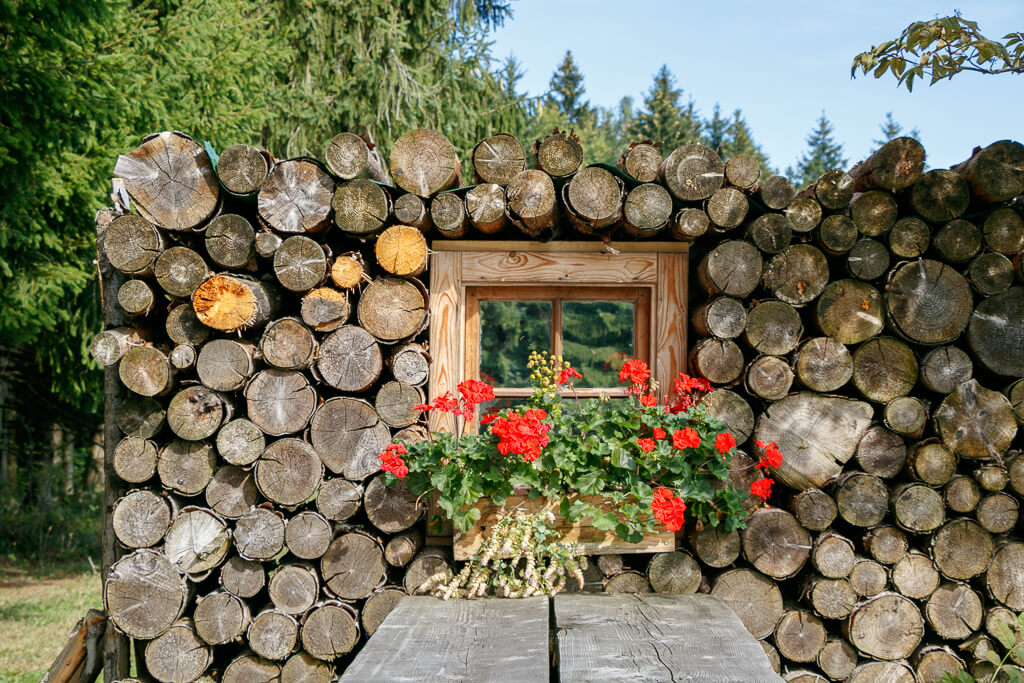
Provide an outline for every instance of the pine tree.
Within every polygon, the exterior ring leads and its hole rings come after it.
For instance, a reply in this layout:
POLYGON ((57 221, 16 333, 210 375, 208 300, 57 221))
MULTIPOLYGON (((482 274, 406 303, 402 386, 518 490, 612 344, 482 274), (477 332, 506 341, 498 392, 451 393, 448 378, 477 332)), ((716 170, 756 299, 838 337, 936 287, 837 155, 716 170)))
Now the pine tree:
POLYGON ((791 167, 787 169, 786 174, 795 185, 805 186, 814 182, 827 170, 846 167, 847 161, 843 156, 842 144, 833 140, 834 129, 823 111, 807 139, 808 148, 799 161, 795 169, 791 167))
POLYGON ((694 103, 690 99, 685 105, 680 103, 683 94, 683 90, 675 87, 675 78, 664 64, 654 77, 654 81, 644 100, 644 108, 636 113, 629 137, 637 140, 646 139, 662 142, 662 152, 666 155, 681 145, 700 141, 700 131, 694 103))
POLYGON ((703 126, 705 138, 709 147, 713 149, 718 149, 724 146, 727 140, 727 130, 729 127, 729 122, 721 117, 720 106, 717 102, 713 110, 712 117, 704 121, 703 126))
MULTIPOLYGON (((904 136, 902 125, 895 120, 891 112, 887 112, 884 121, 878 126, 882 132, 882 138, 873 141, 875 145, 879 147, 892 140, 898 137, 904 136)), ((917 127, 904 135, 918 140, 920 134, 917 127)))
POLYGON ((549 96, 556 105, 568 124, 579 125, 587 116, 592 114, 589 102, 582 99, 585 89, 583 83, 583 75, 574 61, 571 51, 567 51, 563 60, 552 76, 549 85, 549 96))
POLYGON ((721 157, 726 160, 739 155, 749 155, 756 158, 763 173, 773 173, 769 159, 760 146, 754 141, 747 124, 740 109, 736 109, 726 127, 724 140, 722 144, 721 157))

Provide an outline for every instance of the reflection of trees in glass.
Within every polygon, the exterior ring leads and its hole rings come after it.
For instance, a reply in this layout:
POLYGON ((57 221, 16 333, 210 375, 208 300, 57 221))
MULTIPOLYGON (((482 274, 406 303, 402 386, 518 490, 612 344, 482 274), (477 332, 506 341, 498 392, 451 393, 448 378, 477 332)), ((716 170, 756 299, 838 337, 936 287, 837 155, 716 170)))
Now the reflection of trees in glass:
POLYGON ((480 379, 496 386, 511 387, 528 387, 530 372, 526 366, 530 352, 534 350, 549 350, 551 346, 552 303, 544 301, 525 302, 507 301, 480 301, 480 379))
POLYGON ((634 306, 632 302, 616 301, 565 301, 562 305, 562 323, 563 357, 579 370, 584 378, 575 382, 578 387, 613 387, 618 385, 617 373, 623 361, 634 356, 634 306))

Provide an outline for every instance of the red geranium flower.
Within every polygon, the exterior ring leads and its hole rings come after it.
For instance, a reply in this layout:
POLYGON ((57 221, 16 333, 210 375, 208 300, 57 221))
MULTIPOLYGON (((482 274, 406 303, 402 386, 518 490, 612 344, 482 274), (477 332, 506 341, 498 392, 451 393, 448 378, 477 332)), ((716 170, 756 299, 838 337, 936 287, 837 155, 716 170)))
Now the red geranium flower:
POLYGON ((652 407, 657 405, 657 400, 655 396, 651 394, 648 394, 640 396, 639 400, 641 404, 646 407, 652 407))
POLYGON ((494 396, 493 388, 489 385, 483 382, 471 379, 461 382, 457 388, 467 404, 475 406, 487 401, 493 400, 494 396))
POLYGON ((672 438, 673 446, 678 449, 693 448, 699 448, 701 441, 699 433, 695 430, 689 427, 685 427, 684 429, 674 432, 672 438))
POLYGON ((653 433, 654 438, 659 440, 665 438, 667 434, 665 430, 661 428, 654 428, 653 433))
POLYGON ((770 478, 764 478, 751 483, 750 488, 750 492, 752 496, 756 496, 765 501, 771 496, 771 490, 774 480, 770 478))
POLYGON ((619 381, 627 381, 633 385, 640 385, 646 382, 650 376, 650 370, 647 364, 643 361, 639 359, 627 360, 620 369, 619 376, 619 381))
POLYGON ((638 438, 637 443, 643 452, 648 452, 653 451, 656 447, 655 441, 650 438, 638 438))
POLYGON ((498 417, 497 413, 484 414, 486 415, 481 417, 480 422, 481 425, 489 425, 498 417))
POLYGON ((543 409, 528 409, 521 415, 517 412, 509 412, 506 417, 495 418, 492 423, 491 432, 500 438, 496 448, 502 455, 515 454, 520 454, 525 462, 531 462, 537 459, 541 453, 541 449, 547 445, 549 441, 547 434, 552 426, 543 422, 547 415, 543 409))
POLYGON ((571 367, 562 369, 557 379, 557 384, 560 385, 567 383, 572 379, 582 379, 582 375, 575 369, 571 367))
POLYGON ((769 467, 774 468, 778 468, 782 463, 783 457, 775 442, 766 444, 760 440, 756 440, 756 445, 765 450, 764 454, 757 463, 756 468, 768 469, 769 467))
POLYGON ((401 479, 406 477, 409 471, 408 468, 400 456, 408 453, 402 444, 389 444, 379 456, 379 458, 382 462, 381 469, 392 474, 401 479))
POLYGON ((686 509, 685 502, 676 495, 674 490, 662 487, 658 487, 654 492, 651 507, 654 518, 665 524, 667 530, 673 532, 680 531, 685 520, 684 514, 686 509))
POLYGON ((736 446, 736 442, 733 436, 728 432, 724 432, 717 435, 715 441, 715 448, 723 455, 727 453, 736 446))

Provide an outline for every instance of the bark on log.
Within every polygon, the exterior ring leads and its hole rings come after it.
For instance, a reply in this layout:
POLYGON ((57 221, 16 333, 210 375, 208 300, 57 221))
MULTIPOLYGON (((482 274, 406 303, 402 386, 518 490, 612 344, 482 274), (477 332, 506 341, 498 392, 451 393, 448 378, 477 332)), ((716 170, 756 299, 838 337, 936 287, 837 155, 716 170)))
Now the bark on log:
POLYGON ((754 428, 754 415, 752 409, 745 399, 735 392, 724 389, 716 389, 713 393, 707 394, 702 398, 701 402, 706 408, 708 415, 722 422, 733 436, 738 444, 742 444, 747 441, 754 428))
POLYGON ((749 311, 743 339, 754 349, 762 354, 777 355, 781 356, 795 349, 803 333, 803 326, 799 314, 794 307, 785 302, 768 300, 757 304, 749 311))
POLYGON ((374 477, 367 485, 364 500, 364 507, 368 520, 379 530, 388 534, 398 533, 407 530, 423 515, 424 507, 408 489, 403 481, 397 481, 393 486, 386 486, 383 474, 374 477))
POLYGON ((902 335, 916 342, 928 345, 937 345, 953 340, 966 328, 971 316, 972 297, 969 285, 964 277, 948 266, 940 262, 926 259, 897 265, 890 276, 889 289, 886 295, 886 303, 890 320, 902 335))
POLYGON ((816 392, 827 393, 835 391, 846 384, 852 378, 853 370, 852 356, 842 343, 831 337, 818 337, 807 340, 799 347, 794 358, 794 367, 796 378, 804 387, 816 392))
POLYGON ((920 437, 923 433, 928 417, 928 409, 926 404, 920 399, 911 396, 897 397, 885 405, 883 418, 886 426, 894 432, 913 438, 920 437))
POLYGON ((445 551, 437 547, 426 547, 408 564, 403 581, 403 587, 411 595, 428 593, 440 582, 448 582, 454 575, 445 551))
POLYGON ((290 507, 300 505, 314 496, 323 478, 324 472, 324 465, 313 448, 303 440, 295 438, 284 438, 271 443, 255 465, 255 482, 263 496, 281 506, 290 507))
POLYGON ((937 588, 929 598, 925 606, 925 615, 932 630, 940 637, 947 640, 963 640, 981 627, 984 613, 980 596, 965 583, 944 583, 937 588))
POLYGON ((868 340, 853 353, 853 383, 858 390, 867 400, 880 403, 885 403, 898 397, 909 394, 917 381, 918 373, 917 359, 912 349, 898 339, 891 337, 882 337, 868 340))
POLYGON ((402 428, 410 425, 416 420, 420 413, 415 407, 424 403, 425 399, 422 389, 396 381, 390 381, 379 387, 375 402, 375 409, 383 422, 388 426, 394 428, 402 428))
POLYGON ((236 466, 229 465, 218 468, 205 491, 205 497, 207 504, 219 515, 228 519, 236 519, 244 514, 258 502, 258 491, 253 480, 253 476, 251 472, 236 466))
POLYGON ((764 286, 776 297, 794 306, 801 306, 812 301, 820 295, 829 281, 829 268, 824 254, 814 246, 806 244, 797 244, 787 248, 772 258, 765 267, 763 276, 764 286))
POLYGON ((385 560, 393 567, 403 567, 409 564, 422 546, 423 540, 423 533, 414 530, 397 535, 391 538, 385 546, 385 560))
POLYGON ((840 517, 856 527, 870 528, 879 524, 885 517, 889 500, 888 489, 880 478, 867 474, 853 471, 845 473, 837 481, 834 495, 840 517))
POLYGON ((1024 287, 1017 286, 1009 289, 1005 292, 988 298, 978 304, 971 317, 968 332, 968 340, 972 350, 984 367, 999 375, 1014 377, 1024 376, 1024 345, 1020 341, 1024 336, 1024 287))
POLYGON ((918 600, 925 600, 937 589, 940 583, 940 576, 929 556, 917 551, 911 551, 892 566, 891 573, 891 578, 894 588, 904 596, 918 600))
POLYGON ((247 197, 256 193, 268 177, 273 160, 268 153, 244 144, 235 144, 225 149, 219 157, 216 170, 218 178, 223 188, 232 195, 243 197, 247 197))
POLYGON ((327 260, 323 247, 316 241, 303 235, 293 235, 283 241, 274 254, 273 269, 278 282, 287 290, 296 293, 304 293, 322 283, 327 275, 327 260))
POLYGON ((115 447, 113 453, 113 468, 118 477, 129 483, 142 483, 152 478, 156 472, 157 458, 157 451, 156 444, 150 440, 135 436, 129 436, 122 439, 115 447))
POLYGON ((302 651, 290 656, 281 669, 280 683, 330 683, 336 679, 334 668, 328 662, 317 660, 306 652, 302 651))
POLYGON ((927 224, 919 218, 912 216, 907 216, 898 220, 888 235, 889 246, 895 256, 905 259, 914 259, 924 254, 930 245, 931 231, 927 224))
POLYGON ((333 136, 326 147, 324 158, 328 169, 335 175, 345 181, 367 176, 380 183, 386 183, 387 181, 380 155, 376 148, 361 136, 350 132, 344 132, 333 136))
POLYGON ((946 446, 933 440, 916 443, 910 450, 907 459, 907 470, 912 477, 931 486, 944 486, 956 472, 957 458, 946 446))
POLYGON ((248 599, 254 597, 265 587, 266 575, 262 566, 259 562, 245 559, 238 556, 233 556, 227 560, 221 568, 219 579, 220 585, 229 593, 243 599, 248 599))
POLYGON ((853 277, 866 281, 878 280, 889 270, 890 260, 889 251, 881 242, 871 239, 862 239, 857 242, 847 255, 847 270, 853 277))
POLYGON ((781 656, 791 661, 804 663, 815 661, 826 640, 826 634, 824 626, 820 620, 812 614, 804 610, 790 609, 785 611, 777 625, 774 634, 775 644, 781 656))
POLYGON ((137 316, 142 317, 147 315, 152 311, 155 301, 155 296, 153 290, 148 284, 141 280, 132 279, 125 282, 118 290, 118 303, 128 316, 137 316))
POLYGON ((707 199, 724 184, 724 165, 716 151, 701 144, 688 144, 675 149, 664 161, 660 170, 660 177, 673 196, 681 201, 697 201, 707 199))
POLYGON ((271 576, 268 586, 268 595, 276 610, 288 615, 297 616, 304 614, 312 607, 318 598, 319 590, 319 579, 315 570, 310 566, 303 564, 286 564, 278 567, 271 576))
POLYGON ((493 183, 486 183, 475 186, 466 193, 465 202, 470 224, 479 231, 489 235, 498 233, 505 228, 507 224, 505 191, 503 186, 493 183))
POLYGON ((974 290, 984 296, 989 296, 1003 293, 1013 284, 1014 275, 1012 262, 1005 255, 989 252, 972 259, 967 271, 967 277, 974 290))
POLYGON ((361 506, 363 495, 363 486, 341 478, 326 479, 322 484, 318 493, 316 501, 317 510, 327 519, 337 522, 345 522, 357 513, 361 506))
POLYGON ((363 629, 368 636, 372 636, 388 614, 403 596, 408 595, 403 589, 390 585, 375 593, 367 599, 362 609, 361 618, 363 629))
POLYGON ((690 207, 681 209, 676 214, 669 226, 672 236, 679 241, 691 242, 707 232, 711 221, 704 210, 690 207))
POLYGON ((630 190, 624 201, 623 209, 624 227, 627 232, 636 237, 643 237, 656 235, 667 227, 672 217, 673 206, 671 196, 665 188, 655 183, 647 183, 636 187, 630 190))
POLYGON ((554 178, 567 178, 579 171, 583 162, 583 151, 578 137, 572 132, 567 133, 556 128, 552 133, 534 143, 533 150, 536 156, 538 168, 554 178))
POLYGON ((1012 256, 1024 248, 1024 218, 1017 209, 1010 207, 1001 207, 991 212, 985 219, 982 225, 983 238, 986 245, 991 250, 1008 256, 1012 256))
POLYGON ((732 340, 704 339, 696 345, 691 355, 691 365, 699 375, 707 379, 714 384, 728 384, 734 381, 742 374, 744 366, 743 354, 738 345, 732 340))
POLYGON ((305 510, 295 515, 287 520, 285 534, 285 545, 292 554, 301 559, 310 560, 318 559, 325 554, 331 540, 332 529, 330 523, 321 515, 310 510, 305 510))
POLYGON ((756 193, 757 200, 770 210, 782 210, 793 201, 796 195, 796 191, 789 179, 779 175, 772 175, 762 181, 756 193))
POLYGON ((517 174, 525 170, 526 162, 526 155, 522 143, 513 135, 506 133, 498 133, 485 138, 474 147, 471 157, 475 173, 481 183, 492 183, 502 187, 508 185, 517 174))
POLYGON ((167 419, 168 425, 176 436, 191 441, 198 441, 213 436, 224 422, 230 419, 232 407, 222 396, 203 386, 192 386, 178 392, 170 401, 167 411, 167 419))
POLYGON ((238 269, 244 267, 255 255, 255 231, 246 218, 237 214, 223 214, 214 218, 210 223, 205 232, 205 246, 208 254, 214 263, 223 268, 230 269, 238 269))
POLYGON ((728 184, 741 189, 748 190, 755 186, 760 177, 760 168, 756 157, 749 155, 738 155, 729 159, 725 165, 725 179, 728 184))
POLYGON ((858 601, 858 597, 846 578, 832 578, 814 577, 809 582, 804 591, 807 601, 819 617, 827 619, 842 619, 847 618, 858 601))
POLYGON ((894 225, 898 216, 898 209, 896 201, 889 191, 871 190, 854 196, 850 205, 850 216, 860 233, 867 237, 876 237, 887 233, 894 225))
MULTIPOLYGON (((707 202, 706 211, 711 221, 721 230, 728 230, 740 226, 746 218, 749 208, 749 203, 745 194, 739 190, 731 187, 723 187, 715 192, 707 202)), ((769 215, 780 215, 778 214, 765 214, 769 215)))
POLYGON ((259 326, 267 322, 272 316, 277 304, 276 293, 262 282, 237 276, 223 274, 213 276, 201 284, 195 291, 192 297, 192 306, 199 321, 205 325, 224 332, 233 332, 259 326))
POLYGON ((739 618, 750 634, 759 639, 770 636, 783 613, 783 601, 777 584, 770 579, 750 569, 741 568, 732 570, 719 575, 714 584, 711 594, 725 602, 739 618))
POLYGON ((909 657, 919 644, 924 634, 924 620, 919 609, 909 598, 893 593, 883 593, 859 605, 854 609, 845 625, 849 642, 860 652, 869 657, 885 660, 896 660, 909 657))
POLYGON ((295 618, 274 609, 266 609, 255 617, 247 630, 246 639, 254 652, 265 659, 277 661, 286 659, 297 647, 299 631, 299 624, 295 618))
POLYGON ((693 534, 690 538, 690 544, 699 559, 705 564, 714 568, 723 568, 732 564, 739 556, 741 549, 740 533, 736 531, 726 531, 719 527, 706 526, 700 531, 693 534))
POLYGON ((958 386, 954 392, 946 397, 935 414, 935 421, 942 440, 958 456, 970 458, 993 458, 1001 463, 1001 456, 1011 444, 1017 432, 1017 423, 1010 403, 1002 394, 986 389, 973 379, 958 386))
POLYGON ((888 575, 886 568, 881 564, 871 559, 863 558, 857 561, 848 578, 851 586, 856 593, 863 597, 872 597, 882 592, 887 585, 888 575))
POLYGON ((1024 192, 1024 145, 1010 140, 1000 140, 982 149, 976 150, 970 159, 960 164, 953 169, 965 179, 971 191, 972 197, 977 203, 992 204, 1002 202, 1024 192))
POLYGON ((808 233, 818 226, 822 219, 822 209, 820 204, 815 200, 809 197, 795 199, 785 208, 784 213, 789 220, 793 231, 799 233, 808 233))
POLYGON ((848 253, 856 244, 859 236, 856 226, 850 218, 842 214, 833 214, 826 217, 822 222, 817 235, 817 240, 825 252, 833 256, 837 256, 848 253))
POLYGON ((949 521, 931 538, 931 552, 936 566, 943 575, 952 580, 968 580, 985 572, 990 565, 994 550, 993 538, 987 531, 975 522, 967 519, 949 521))
POLYGON ((898 137, 888 142, 874 152, 865 160, 855 165, 850 174, 859 189, 876 188, 896 192, 911 186, 920 176, 924 169, 925 151, 920 142, 911 137, 898 137))
POLYGON ((370 404, 364 401, 347 397, 336 397, 324 402, 317 410, 312 419, 310 429, 310 441, 328 469, 351 480, 360 481, 380 470, 379 455, 387 444, 391 442, 390 433, 370 404))
POLYGON ((455 192, 445 192, 434 197, 430 206, 430 216, 433 224, 443 237, 454 239, 461 238, 468 232, 469 220, 464 201, 461 195, 455 192))
POLYGON ((250 421, 266 434, 276 436, 299 432, 308 424, 317 403, 317 393, 301 372, 271 369, 258 372, 246 386, 244 393, 247 404, 247 410, 250 421))
POLYGON ((272 683, 279 680, 281 671, 280 665, 261 658, 254 653, 248 652, 236 657, 226 666, 221 679, 221 683, 272 683))
POLYGON ((845 680, 853 671, 856 667, 858 662, 857 652, 848 642, 840 638, 833 638, 826 641, 816 659, 817 666, 830 680, 835 681, 845 680))
POLYGON ((332 541, 320 564, 322 577, 325 583, 325 588, 329 593, 342 600, 355 600, 369 597, 373 591, 383 585, 385 579, 386 567, 380 542, 367 534, 359 532, 341 534, 332 541))
POLYGON ((258 507, 251 510, 237 520, 234 531, 235 546, 239 554, 243 559, 260 561, 267 561, 277 556, 284 548, 285 524, 283 516, 280 512, 264 507, 258 507))
POLYGON ((721 243, 704 257, 698 266, 698 276, 706 291, 712 295, 724 294, 742 299, 750 295, 760 282, 764 264, 759 251, 749 242, 738 240, 729 240, 721 243))
POLYGON ((261 220, 275 231, 287 234, 318 233, 328 226, 335 189, 334 179, 318 164, 307 160, 291 160, 277 163, 258 192, 258 209, 261 220))
POLYGON ((951 478, 945 488, 944 497, 947 506, 955 512, 966 513, 973 511, 981 500, 981 489, 974 479, 965 475, 958 475, 951 478))
POLYGON ((165 538, 164 551, 170 561, 176 565, 179 571, 190 575, 197 581, 223 562, 231 547, 231 536, 225 521, 212 511, 204 508, 189 507, 181 510, 168 530, 165 538))
POLYGON ((227 592, 217 591, 200 598, 197 603, 193 617, 197 635, 209 645, 221 645, 229 643, 241 637, 251 622, 251 615, 247 604, 238 597, 227 592))
POLYGON ((894 564, 905 556, 908 550, 908 541, 906 535, 896 527, 889 525, 884 525, 875 527, 866 533, 862 539, 864 547, 874 559, 883 564, 890 565, 894 564))
POLYGON ((143 639, 152 639, 166 632, 181 615, 186 604, 187 588, 184 578, 162 552, 149 549, 139 549, 123 557, 112 566, 104 584, 104 610, 116 628, 129 637, 143 639))
POLYGON ((166 355, 158 349, 150 346, 137 346, 129 349, 121 359, 118 369, 119 377, 123 385, 136 394, 147 397, 160 395, 169 392, 173 385, 174 377, 174 371, 166 355))
MULTIPOLYGON (((657 180, 659 172, 663 159, 660 148, 661 143, 655 143, 650 140, 631 143, 628 149, 620 158, 617 164, 618 168, 638 182, 643 183, 651 183, 657 180)), ((743 176, 742 171, 737 174, 743 176)), ((754 166, 756 171, 756 160, 754 166)))
POLYGON ((791 245, 792 237, 792 227, 784 214, 780 213, 765 213, 747 224, 746 237, 763 252, 770 255, 779 253, 791 245))
POLYGON ((244 418, 239 418, 224 425, 220 430, 216 438, 216 444, 218 452, 227 462, 239 466, 245 466, 255 462, 262 453, 265 447, 265 437, 262 431, 250 421, 244 418))
POLYGON ((1013 496, 1002 492, 996 492, 984 496, 979 503, 976 510, 976 516, 980 525, 990 532, 996 534, 1002 534, 1011 531, 1017 524, 1019 513, 1019 504, 1013 496))
POLYGON ((621 180, 605 169, 598 166, 592 166, 579 170, 562 188, 562 198, 571 225, 583 234, 592 235, 599 234, 622 221, 623 214, 624 186, 621 180))
POLYGON ((654 555, 647 568, 647 577, 654 592, 668 594, 693 594, 697 592, 702 582, 702 576, 699 564, 689 553, 681 551, 662 553, 654 555))
POLYGON ((796 494, 790 501, 789 508, 803 527, 812 531, 823 531, 829 528, 837 515, 838 511, 834 500, 826 493, 818 489, 807 489, 796 494))
POLYGON ((756 512, 749 518, 747 527, 741 532, 744 556, 753 566, 764 574, 777 579, 786 579, 796 575, 806 562, 810 554, 811 544, 810 535, 799 524, 795 517, 783 510, 772 508, 765 508, 756 512))
POLYGON ((212 447, 204 441, 187 441, 180 439, 175 439, 161 451, 158 458, 157 471, 162 486, 186 496, 198 495, 209 483, 216 468, 216 455, 212 447))
POLYGON ((426 323, 427 313, 427 303, 425 293, 421 286, 413 281, 387 277, 377 279, 364 289, 360 298, 357 310, 359 325, 381 342, 386 344, 396 342, 413 336, 420 332, 426 323))
POLYGON ((907 483, 899 486, 892 491, 891 500, 893 519, 900 528, 912 533, 930 533, 942 525, 945 520, 945 510, 943 498, 937 491, 923 484, 915 483, 907 483))
POLYGON ((742 302, 734 298, 722 296, 714 298, 697 309, 692 316, 692 323, 695 331, 698 335, 706 337, 711 336, 723 339, 734 339, 742 333, 747 324, 747 311, 742 302))
POLYGON ((146 439, 151 438, 161 431, 165 424, 166 412, 159 402, 151 398, 133 399, 125 400, 118 404, 114 417, 118 428, 127 436, 134 436, 146 439))
POLYGON ((853 542, 847 538, 829 530, 819 535, 815 540, 813 549, 811 553, 811 561, 816 570, 826 578, 833 579, 846 578, 850 573, 855 563, 855 550, 853 542))
POLYGON ((163 538, 170 524, 172 515, 171 507, 165 498, 149 490, 136 490, 119 499, 115 504, 111 514, 114 533, 118 541, 127 548, 142 548, 154 546, 163 538))
POLYGON ((187 618, 178 621, 166 632, 147 644, 144 651, 145 666, 150 676, 159 681, 193 681, 199 678, 213 662, 213 653, 211 648, 197 636, 192 621, 187 618))
POLYGON ((759 357, 749 364, 746 372, 745 383, 748 393, 770 401, 780 400, 788 394, 795 375, 786 360, 778 356, 765 355, 759 357))
POLYGON ((360 631, 355 610, 347 605, 332 601, 317 607, 306 617, 302 627, 301 637, 303 649, 313 657, 326 661, 331 661, 351 651, 359 641, 360 631))
POLYGON ((871 475, 882 478, 892 478, 903 470, 906 462, 907 452, 906 446, 902 438, 897 434, 880 425, 873 425, 865 433, 858 444, 856 453, 857 461, 862 470, 871 475))
POLYGON ((844 344, 853 345, 867 340, 881 332, 884 325, 884 316, 881 294, 871 284, 851 279, 833 281, 827 285, 818 299, 816 307, 816 317, 818 325, 824 334, 844 344))
POLYGON ((529 237, 537 237, 554 227, 558 219, 559 211, 559 203, 551 177, 542 171, 534 170, 525 170, 516 175, 506 188, 506 204, 509 220, 529 237))

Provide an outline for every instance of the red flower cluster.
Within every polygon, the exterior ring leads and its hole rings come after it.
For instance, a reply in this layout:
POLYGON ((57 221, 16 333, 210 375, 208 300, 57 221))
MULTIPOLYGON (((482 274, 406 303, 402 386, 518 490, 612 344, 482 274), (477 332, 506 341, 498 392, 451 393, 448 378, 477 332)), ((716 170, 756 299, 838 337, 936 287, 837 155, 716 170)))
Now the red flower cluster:
POLYGON ((431 404, 418 404, 414 409, 418 411, 434 411, 459 415, 467 419, 472 418, 476 406, 484 402, 493 400, 494 396, 493 388, 486 383, 476 380, 467 380, 458 384, 457 389, 462 396, 461 399, 454 396, 450 391, 441 396, 436 397, 431 404))
POLYGON ((494 418, 491 428, 491 432, 499 437, 497 448, 502 455, 513 453, 522 455, 524 461, 531 462, 538 458, 542 448, 548 444, 549 440, 547 434, 552 426, 543 422, 547 416, 546 410, 538 409, 527 409, 522 415, 514 411, 508 412, 507 416, 494 418))
POLYGON ((771 490, 774 480, 770 478, 764 478, 751 483, 750 488, 751 495, 761 498, 763 501, 767 501, 771 494, 771 490))
POLYGON ((774 468, 778 468, 782 463, 783 457, 775 442, 766 444, 760 440, 756 440, 756 445, 764 450, 764 454, 757 463, 756 468, 768 469, 769 467, 774 468))
POLYGON ((406 448, 400 444, 389 444, 379 456, 382 463, 381 469, 392 474, 401 479, 406 477, 409 471, 407 466, 400 456, 407 453, 406 448))
POLYGON ((654 517, 665 524, 667 530, 673 532, 680 531, 685 520, 686 503, 677 496, 674 490, 662 487, 655 489, 651 506, 654 517))
POLYGON ((667 434, 665 430, 659 427, 660 428, 654 428, 653 433, 653 438, 660 440, 666 438, 667 434))
POLYGON ((648 407, 652 407, 657 405, 657 398, 652 394, 646 394, 639 397, 639 400, 642 406, 648 407))
POLYGON ((471 379, 460 383, 457 388, 467 405, 474 407, 480 404, 494 399, 494 392, 491 386, 483 382, 471 379))
POLYGON ((672 413, 687 412, 697 399, 693 392, 711 393, 712 389, 707 379, 690 377, 684 373, 680 373, 674 381, 674 396, 667 406, 667 411, 672 413))
POLYGON ((654 450, 656 446, 654 439, 648 438, 640 438, 636 440, 642 452, 649 452, 654 450))
POLYGON ((724 432, 717 435, 715 441, 715 449, 724 456, 727 453, 736 446, 735 438, 728 432, 724 432))
POLYGON ((643 387, 650 378, 650 370, 647 364, 643 361, 639 359, 632 359, 625 362, 621 368, 619 374, 619 380, 624 382, 628 381, 630 385, 629 390, 630 394, 639 394, 643 393, 643 387))
POLYGON ((557 379, 557 384, 561 385, 565 384, 574 378, 577 379, 582 379, 582 375, 575 369, 571 367, 568 367, 561 370, 557 379))
POLYGON ((674 447, 681 450, 687 448, 699 448, 701 441, 699 433, 695 430, 689 427, 685 427, 684 429, 674 432, 672 436, 672 442, 674 447))

